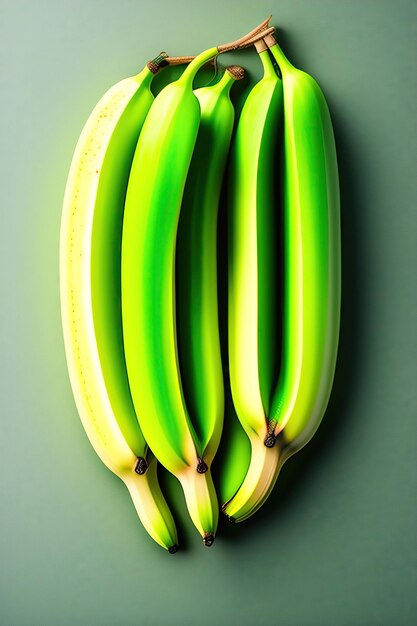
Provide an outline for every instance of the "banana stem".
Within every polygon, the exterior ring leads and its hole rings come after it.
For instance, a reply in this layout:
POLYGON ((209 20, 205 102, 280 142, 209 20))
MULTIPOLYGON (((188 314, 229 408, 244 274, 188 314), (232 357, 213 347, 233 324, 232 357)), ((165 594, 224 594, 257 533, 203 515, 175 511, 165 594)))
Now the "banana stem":
POLYGON ((263 39, 257 40, 254 44, 256 50, 258 54, 267 50, 268 50, 268 47, 265 42, 264 37, 263 39))
POLYGON ((245 77, 246 73, 244 68, 240 66, 234 65, 226 67, 226 73, 228 73, 232 78, 235 81, 243 79, 245 77))
POLYGON ((264 45, 266 50, 268 46, 265 42, 265 38, 271 35, 276 31, 275 27, 270 27, 258 33, 251 37, 246 39, 246 41, 239 46, 239 49, 244 49, 257 44, 259 41, 261 49, 264 45))
POLYGON ((148 70, 153 74, 157 74, 159 70, 167 64, 167 58, 168 56, 166 52, 162 52, 154 58, 149 61, 148 60, 147 66, 148 70))
POLYGON ((262 64, 265 78, 269 78, 273 77, 275 79, 278 77, 276 72, 267 48, 260 47, 260 51, 257 49, 258 54, 262 64))
POLYGON ((243 79, 245 75, 245 70, 240 66, 235 65, 226 67, 224 73, 220 79, 217 83, 215 87, 219 93, 223 91, 226 93, 230 91, 232 84, 236 81, 243 79))
POLYGON ((265 43, 270 50, 277 62, 282 72, 292 69, 294 67, 288 59, 278 44, 275 38, 272 33, 267 35, 266 35, 264 39, 265 43))
POLYGON ((273 27, 267 28, 269 22, 272 16, 270 16, 253 30, 244 36, 232 42, 213 47, 206 50, 197 56, 195 58, 188 66, 185 70, 181 78, 184 82, 190 80, 192 81, 195 75, 200 68, 211 59, 222 53, 238 49, 245 47, 246 42, 249 41, 254 42, 270 34, 275 30, 273 27))
POLYGON ((260 39, 274 32, 276 28, 272 27, 267 28, 265 27, 260 30, 258 30, 254 33, 253 31, 233 42, 226 44, 222 44, 217 46, 219 53, 247 47, 249 41, 249 46, 250 45, 260 39))
MULTIPOLYGON (((167 64, 170 66, 184 65, 190 63, 197 57, 193 56, 178 56, 176 57, 168 57, 165 59, 167 64)), ((214 65, 214 59, 210 59, 207 63, 207 64, 212 65, 214 65)))

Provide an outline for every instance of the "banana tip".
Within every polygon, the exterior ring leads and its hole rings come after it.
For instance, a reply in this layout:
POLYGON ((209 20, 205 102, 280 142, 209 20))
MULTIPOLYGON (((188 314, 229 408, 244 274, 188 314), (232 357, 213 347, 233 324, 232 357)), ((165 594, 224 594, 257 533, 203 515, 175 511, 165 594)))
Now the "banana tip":
POLYGON ((273 433, 269 433, 265 438, 264 441, 264 445, 268 448, 273 448, 276 442, 276 437, 273 433))
POLYGON ((135 473, 141 475, 145 474, 148 467, 148 465, 146 459, 142 457, 138 457, 137 462, 134 469, 135 473))
POLYGON ((203 539, 204 544, 206 547, 210 547, 213 545, 214 541, 214 535, 210 533, 205 533, 203 539))
POLYGON ((208 467, 204 460, 200 458, 198 458, 197 461, 197 465, 196 469, 199 474, 202 474, 207 472, 208 471, 208 467))
POLYGON ((175 554, 179 549, 179 546, 176 544, 175 544, 168 548, 168 552, 171 554, 175 554))

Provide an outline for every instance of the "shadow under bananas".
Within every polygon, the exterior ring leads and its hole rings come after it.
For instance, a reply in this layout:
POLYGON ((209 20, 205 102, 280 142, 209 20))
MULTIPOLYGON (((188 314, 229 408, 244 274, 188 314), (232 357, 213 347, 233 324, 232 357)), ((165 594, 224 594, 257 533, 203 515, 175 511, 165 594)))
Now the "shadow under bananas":
MULTIPOLYGON (((365 313, 361 304, 366 293, 366 244, 363 233, 366 210, 361 201, 361 189, 366 163, 361 171, 360 162, 359 137, 356 142, 351 126, 348 131, 334 101, 323 86, 331 113, 337 148, 341 198, 342 299, 339 348, 334 383, 327 411, 317 432, 307 445, 284 464, 272 493, 260 510, 251 518, 240 524, 231 524, 223 514, 220 519, 218 534, 228 541, 251 541, 252 536, 259 537, 259 527, 273 519, 275 528, 278 519, 302 498, 302 488, 307 489, 319 468, 330 462, 330 457, 342 455, 345 448, 351 450, 352 443, 348 434, 355 416, 351 411, 349 399, 355 395, 355 383, 361 379, 366 324, 365 313)), ((230 394, 230 387, 227 378, 227 270, 227 258, 225 254, 227 240, 226 193, 223 193, 220 211, 219 234, 219 292, 221 335, 226 381, 226 393, 230 394)), ((291 59, 297 64, 296 51, 289 38, 280 32, 279 39, 291 59)), ((222 445, 226 445, 232 423, 226 416, 222 445)), ((221 460, 212 471, 217 482, 221 471, 221 460)), ((278 206, 282 217, 282 207, 278 206)))

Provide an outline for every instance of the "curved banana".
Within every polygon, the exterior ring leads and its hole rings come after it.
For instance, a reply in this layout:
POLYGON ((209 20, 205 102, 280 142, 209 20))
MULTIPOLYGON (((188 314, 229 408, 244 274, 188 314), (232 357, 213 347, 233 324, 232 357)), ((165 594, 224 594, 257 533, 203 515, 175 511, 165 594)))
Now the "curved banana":
POLYGON ((253 507, 244 517, 254 513, 266 499, 284 462, 308 442, 318 427, 326 409, 333 382, 338 346, 341 284, 340 269, 340 215, 337 161, 333 131, 329 111, 321 89, 312 77, 292 66, 272 36, 265 39, 282 72, 284 96, 284 247, 285 253, 284 282, 283 347, 281 373, 271 401, 265 445, 277 450, 278 462, 268 488, 258 498, 254 498, 253 507))
POLYGON ((334 376, 339 335, 341 286, 340 215, 339 183, 335 142, 329 110, 322 91, 316 81, 306 73, 293 68, 272 36, 267 41, 282 73, 284 88, 285 209, 284 224, 285 231, 284 322, 282 373, 271 403, 269 434, 275 437, 282 432, 280 448, 289 447, 293 451, 306 444, 317 429, 328 403, 334 376))
POLYGON ((283 102, 281 81, 277 75, 265 45, 256 44, 264 71, 263 77, 252 89, 243 106, 234 141, 230 175, 229 265, 229 367, 232 396, 237 416, 251 443, 251 460, 244 480, 235 497, 223 506, 223 510, 230 518, 239 519, 264 488, 263 483, 269 481, 278 461, 277 453, 266 448, 263 443, 267 430, 267 419, 276 366, 276 296, 276 244, 274 235, 277 228, 276 223, 273 182, 274 155, 280 132, 283 102))
MULTIPOLYGON (((193 92, 193 80, 198 70, 208 61, 220 53, 237 47, 252 34, 228 45, 210 48, 196 57, 188 66, 180 78, 163 89, 150 109, 137 145, 127 191, 123 226, 122 249, 122 309, 125 352, 130 387, 140 426, 151 449, 159 461, 181 481, 191 518, 208 546, 212 543, 217 526, 218 514, 217 500, 207 463, 202 457, 203 451, 185 404, 178 363, 175 304, 175 254, 177 230, 183 192, 200 122, 200 107, 198 99, 193 92)), ((255 32, 267 25, 267 19, 255 32)))
POLYGON ((154 98, 150 89, 153 76, 165 62, 166 54, 161 54, 138 74, 114 85, 101 99, 92 112, 81 134, 74 153, 66 187, 61 227, 60 262, 61 310, 67 362, 73 393, 84 428, 96 452, 106 466, 124 481, 129 490, 141 520, 147 531, 161 546, 172 552, 176 550, 177 536, 174 522, 157 482, 155 463, 147 471, 147 446, 136 417, 129 388, 123 350, 120 297, 120 245, 124 199, 131 164, 138 137, 146 115, 154 98))
POLYGON ((214 85, 198 89, 194 92, 200 103, 201 121, 183 196, 176 246, 176 291, 178 346, 181 376, 186 403, 190 417, 197 434, 202 456, 210 465, 218 448, 222 430, 224 410, 224 394, 218 320, 217 277, 217 224, 218 204, 234 121, 234 110, 229 94, 232 84, 244 76, 243 68, 232 66, 226 69, 221 80, 214 85))

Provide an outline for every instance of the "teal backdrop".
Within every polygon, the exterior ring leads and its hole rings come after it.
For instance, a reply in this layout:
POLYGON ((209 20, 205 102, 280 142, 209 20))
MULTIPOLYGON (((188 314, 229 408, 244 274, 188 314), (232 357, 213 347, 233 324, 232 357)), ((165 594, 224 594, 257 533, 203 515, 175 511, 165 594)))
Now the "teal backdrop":
MULTIPOLYGON (((416 376, 416 199, 417 5, 414 0, 324 0, 192 1, 94 0, 0 0, 1 134, 1 352, 2 358, 0 455, 1 509, 0 624, 7 626, 133 625, 306 626, 403 626, 417 623, 416 376), (58 258, 60 215, 66 177, 75 143, 89 113, 104 91, 120 79, 134 73, 163 48, 175 54, 192 54, 244 34, 271 12, 281 43, 294 63, 314 75, 324 89, 332 113, 340 163, 343 241, 343 297, 341 342, 335 385, 326 418, 312 443, 288 463, 270 500, 253 519, 241 525, 222 524, 214 548, 205 549, 186 516, 181 492, 173 479, 163 477, 179 522, 183 550, 172 557, 157 547, 142 529, 124 486, 103 466, 89 444, 76 412, 67 375, 60 321, 58 258)), ((248 50, 239 57, 254 82, 261 72, 257 55, 248 50)))

